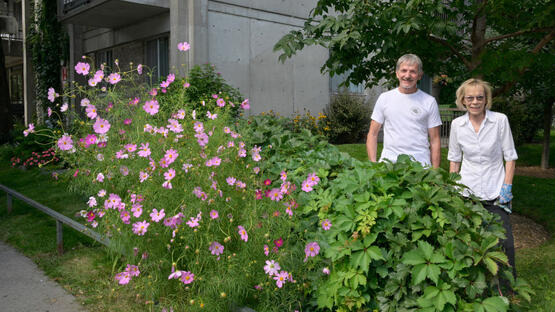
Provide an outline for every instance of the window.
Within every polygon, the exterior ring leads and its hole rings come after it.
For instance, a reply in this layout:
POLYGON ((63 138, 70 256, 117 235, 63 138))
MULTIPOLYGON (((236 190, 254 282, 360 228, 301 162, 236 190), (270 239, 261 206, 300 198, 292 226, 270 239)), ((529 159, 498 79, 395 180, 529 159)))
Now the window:
POLYGON ((420 81, 418 82, 417 87, 421 90, 429 94, 431 94, 432 88, 432 79, 427 74, 423 74, 423 75, 420 81))
POLYGON ((22 66, 17 66, 11 68, 9 72, 9 88, 10 100, 13 105, 19 105, 23 104, 23 70, 22 66))
MULTIPOLYGON (((113 65, 113 59, 112 50, 103 50, 105 51, 100 51, 95 53, 95 65, 97 69, 100 69, 101 65, 101 64, 105 64, 107 66, 111 68, 113 65)), ((106 74, 107 70, 105 69, 104 73, 106 74)))
POLYGON ((153 82, 158 82, 160 78, 168 75, 169 71, 169 37, 160 37, 146 42, 146 64, 152 71, 152 76, 153 82))

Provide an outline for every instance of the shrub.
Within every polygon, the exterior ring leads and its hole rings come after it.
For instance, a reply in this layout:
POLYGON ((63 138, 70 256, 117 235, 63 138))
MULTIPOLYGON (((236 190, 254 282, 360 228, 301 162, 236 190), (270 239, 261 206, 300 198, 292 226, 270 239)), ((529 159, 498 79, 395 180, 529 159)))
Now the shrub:
POLYGON ((522 100, 515 98, 511 99, 503 98, 497 98, 493 101, 492 110, 504 113, 508 117, 514 141, 516 146, 531 142, 543 125, 543 108, 541 103, 537 103, 532 101, 522 100))
POLYGON ((331 143, 339 144, 350 143, 359 143, 368 131, 370 122, 371 110, 366 106, 361 98, 343 92, 333 97, 323 113, 327 116, 327 126, 329 130, 328 136, 331 143))

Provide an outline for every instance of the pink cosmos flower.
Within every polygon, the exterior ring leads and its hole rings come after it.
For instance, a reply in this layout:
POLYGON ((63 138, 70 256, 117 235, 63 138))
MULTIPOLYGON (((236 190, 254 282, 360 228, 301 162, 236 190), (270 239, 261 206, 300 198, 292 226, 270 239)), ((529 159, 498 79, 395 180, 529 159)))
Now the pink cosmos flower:
POLYGON ((273 201, 280 201, 283 197, 283 195, 278 188, 274 188, 269 192, 268 197, 273 201))
POLYGON ((185 284, 189 284, 193 282, 194 280, 194 274, 188 271, 183 271, 180 280, 185 284))
POLYGON ((280 237, 278 240, 274 240, 274 245, 278 248, 280 248, 283 244, 284 240, 283 242, 283 238, 280 237))
POLYGON ((50 117, 51 116, 53 112, 51 108, 49 106, 47 109, 47 116, 50 117))
POLYGON ((215 120, 217 118, 217 114, 213 114, 209 111, 208 110, 206 115, 207 117, 208 118, 212 120, 215 120))
POLYGON ((280 174, 280 179, 285 182, 287 179, 287 173, 284 171, 283 170, 280 174))
POLYGON ((140 63, 137 67, 137 71, 139 75, 142 75, 143 69, 143 65, 141 64, 140 63))
POLYGON ((113 85, 114 85, 121 81, 121 77, 119 73, 111 73, 108 77, 109 82, 113 85))
POLYGON ((123 123, 126 125, 130 125, 132 123, 132 119, 126 118, 128 119, 125 119, 123 123))
POLYGON ((226 181, 230 186, 233 186, 235 184, 236 180, 236 178, 234 177, 228 177, 227 176, 226 181))
POLYGON ((265 261, 266 265, 264 267, 264 272, 270 276, 277 275, 281 267, 280 267, 279 263, 273 260, 267 260, 265 261))
POLYGON ((241 149, 238 150, 238 156, 242 158, 246 157, 247 153, 246 150, 241 148, 241 149))
POLYGON ((267 179, 263 181, 263 183, 266 187, 267 186, 271 185, 272 181, 269 179, 267 179))
POLYGON ((57 145, 59 149, 64 151, 69 150, 73 148, 73 142, 70 136, 66 134, 65 134, 57 141, 57 145))
POLYGON ((286 281, 288 280, 289 276, 288 272, 284 271, 282 271, 278 274, 277 274, 273 277, 276 281, 276 284, 278 288, 282 288, 286 281))
POLYGON ((248 235, 244 227, 240 225, 238 227, 238 233, 239 233, 241 237, 241 241, 242 240, 246 242, 248 241, 248 235))
POLYGON ((330 220, 329 219, 325 219, 325 220, 321 222, 323 223, 321 225, 323 229, 327 231, 328 230, 331 228, 332 224, 330 220))
POLYGON ((153 209, 151 215, 150 213, 151 220, 157 223, 165 217, 165 214, 164 209, 161 209, 159 212, 157 209, 153 209))
POLYGON ((141 183, 147 180, 149 176, 150 175, 146 172, 140 171, 139 174, 139 179, 140 183, 141 183))
POLYGON ((142 236, 147 232, 147 228, 148 228, 150 224, 148 222, 144 221, 140 221, 133 224, 133 232, 138 235, 141 236, 142 236))
POLYGON ((98 173, 96 178, 96 182, 97 181, 101 183, 103 182, 105 177, 102 173, 98 173))
POLYGON ((226 106, 225 105, 225 100, 221 98, 218 98, 216 102, 217 104, 217 106, 222 107, 226 106))
POLYGON ((132 215, 136 218, 139 218, 142 214, 143 210, 142 209, 142 205, 138 203, 136 203, 132 205, 131 212, 134 214, 132 215))
POLYGON ((189 172, 189 168, 190 170, 193 166, 192 164, 186 163, 184 165, 183 163, 182 170, 183 170, 187 173, 189 172))
POLYGON ((99 191, 97 195, 99 196, 97 197, 104 197, 106 195, 106 191, 103 189, 99 191))
POLYGON ((109 122, 106 120, 99 117, 98 116, 95 123, 93 126, 94 131, 99 134, 103 134, 108 132, 111 126, 109 122))
POLYGON ((154 115, 159 112, 159 105, 157 101, 158 100, 149 100, 148 102, 147 100, 143 106, 143 109, 149 114, 153 116, 154 115))
POLYGON ((88 63, 82 62, 78 62, 75 66, 75 71, 79 74, 84 75, 84 76, 88 74, 90 69, 90 65, 88 63))
POLYGON ((210 249, 212 255, 214 255, 218 256, 222 254, 224 250, 224 246, 219 243, 215 241, 213 242, 212 242, 209 248, 209 251, 210 249))
POLYGON ((320 248, 320 247, 317 242, 312 242, 307 244, 304 251, 305 251, 305 257, 304 261, 306 262, 309 256, 310 257, 314 257, 319 254, 320 248))
POLYGON ((247 99, 245 99, 241 104, 241 108, 245 110, 249 110, 250 108, 249 100, 247 99))
POLYGON ((178 110, 178 111, 175 116, 176 116, 176 118, 180 119, 184 119, 186 114, 185 115, 185 110, 182 109, 178 110))
POLYGON ((149 143, 141 143, 141 147, 140 147, 138 152, 137 154, 141 157, 148 157, 151 153, 151 151, 149 147, 149 143))
POLYGON ((313 190, 312 186, 313 186, 310 182, 309 180, 306 180, 302 182, 302 187, 301 189, 305 192, 311 192, 313 190))
POLYGON ((218 211, 214 210, 211 210, 210 213, 210 217, 213 219, 215 219, 219 217, 219 215, 218 211))
POLYGON ((55 92, 55 89, 53 88, 49 88, 48 91, 48 99, 52 102, 54 102, 56 97, 59 97, 59 94, 55 92))
POLYGON ((87 203, 89 207, 93 207, 97 206, 97 202, 95 197, 91 196, 88 201, 87 203))
POLYGON ((170 164, 174 162, 179 155, 176 150, 172 149, 166 150, 164 158, 167 160, 168 164, 170 164))
POLYGON ((68 103, 64 103, 60 108, 61 113, 62 112, 66 112, 67 111, 69 107, 68 103))
POLYGON ((97 111, 95 106, 93 105, 88 105, 86 109, 87 117, 91 119, 95 119, 97 116, 97 111))
POLYGON ((121 219, 123 223, 127 224, 131 223, 129 221, 131 217, 131 216, 128 211, 124 210, 122 210, 120 214, 120 219, 121 219))
POLYGON ((124 152, 126 151, 122 149, 117 152, 116 153, 116 158, 119 159, 125 159, 129 158, 129 155, 124 152))
POLYGON ((128 284, 131 279, 131 277, 129 273, 127 272, 119 272, 121 273, 117 273, 115 277, 115 281, 116 279, 120 285, 124 285, 128 284))
POLYGON ((127 266, 125 270, 125 272, 128 272, 131 276, 135 276, 135 277, 140 275, 140 270, 139 272, 138 266, 129 264, 127 264, 127 266))
POLYGON ((221 162, 221 160, 220 158, 216 156, 206 161, 205 165, 208 167, 213 166, 219 166, 221 162))
POLYGON ((163 181, 162 187, 166 188, 167 189, 172 189, 173 187, 170 181, 168 180, 164 182, 163 181))
POLYGON ((25 137, 29 135, 27 134, 33 133, 35 132, 34 128, 35 128, 33 123, 31 123, 28 125, 28 129, 24 130, 23 132, 25 137))
POLYGON ((192 228, 194 228, 198 226, 199 226, 199 221, 201 221, 197 218, 193 217, 191 217, 189 221, 186 222, 186 224, 192 228))
POLYGON ((307 179, 310 183, 312 187, 313 186, 317 185, 320 180, 316 173, 312 173, 308 175, 307 179))
POLYGON ((322 274, 323 273, 327 275, 331 274, 330 273, 330 271, 328 267, 324 267, 322 270, 322 274))
POLYGON ((137 149, 137 145, 136 144, 132 144, 131 143, 124 145, 124 147, 127 151, 131 153, 135 151, 137 149))
POLYGON ((85 107, 89 105, 90 104, 90 100, 87 98, 83 98, 80 102, 80 106, 85 107))
POLYGON ((176 173, 174 169, 172 168, 171 168, 166 172, 165 171, 164 176, 165 180, 170 181, 175 177, 176 173))
POLYGON ((268 256, 270 251, 269 246, 265 244, 263 248, 264 248, 264 253, 267 257, 268 256))
POLYGON ((186 42, 179 42, 177 48, 178 46, 178 50, 183 51, 188 51, 190 48, 190 44, 186 42))

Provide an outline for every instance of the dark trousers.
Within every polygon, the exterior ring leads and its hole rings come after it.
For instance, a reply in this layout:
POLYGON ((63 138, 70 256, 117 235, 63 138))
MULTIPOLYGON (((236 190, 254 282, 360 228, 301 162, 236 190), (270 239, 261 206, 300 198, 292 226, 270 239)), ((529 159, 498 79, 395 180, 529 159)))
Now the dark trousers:
MULTIPOLYGON (((487 201, 482 202, 485 209, 486 209, 491 213, 498 215, 501 218, 502 224, 505 230, 506 239, 502 240, 500 244, 503 248, 508 258, 508 262, 512 268, 514 278, 516 278, 515 253, 514 243, 514 239, 512 231, 512 227, 509 215, 506 211, 498 206, 494 205, 493 202, 487 201)), ((500 278, 500 283, 504 286, 508 286, 508 289, 512 289, 511 288, 507 280, 500 278)))

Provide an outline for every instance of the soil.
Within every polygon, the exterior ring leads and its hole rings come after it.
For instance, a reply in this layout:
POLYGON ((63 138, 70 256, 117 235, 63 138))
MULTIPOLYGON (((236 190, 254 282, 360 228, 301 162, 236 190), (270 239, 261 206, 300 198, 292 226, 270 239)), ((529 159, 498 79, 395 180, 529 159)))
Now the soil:
POLYGON ((555 179, 555 168, 541 169, 541 168, 537 166, 531 167, 518 167, 518 165, 515 169, 515 175, 528 176, 536 177, 538 178, 542 178, 555 179))
POLYGON ((526 217, 514 214, 511 214, 510 219, 511 219, 514 241, 515 249, 528 248, 537 247, 546 241, 550 238, 549 232, 540 225, 536 223, 530 219, 526 217))

